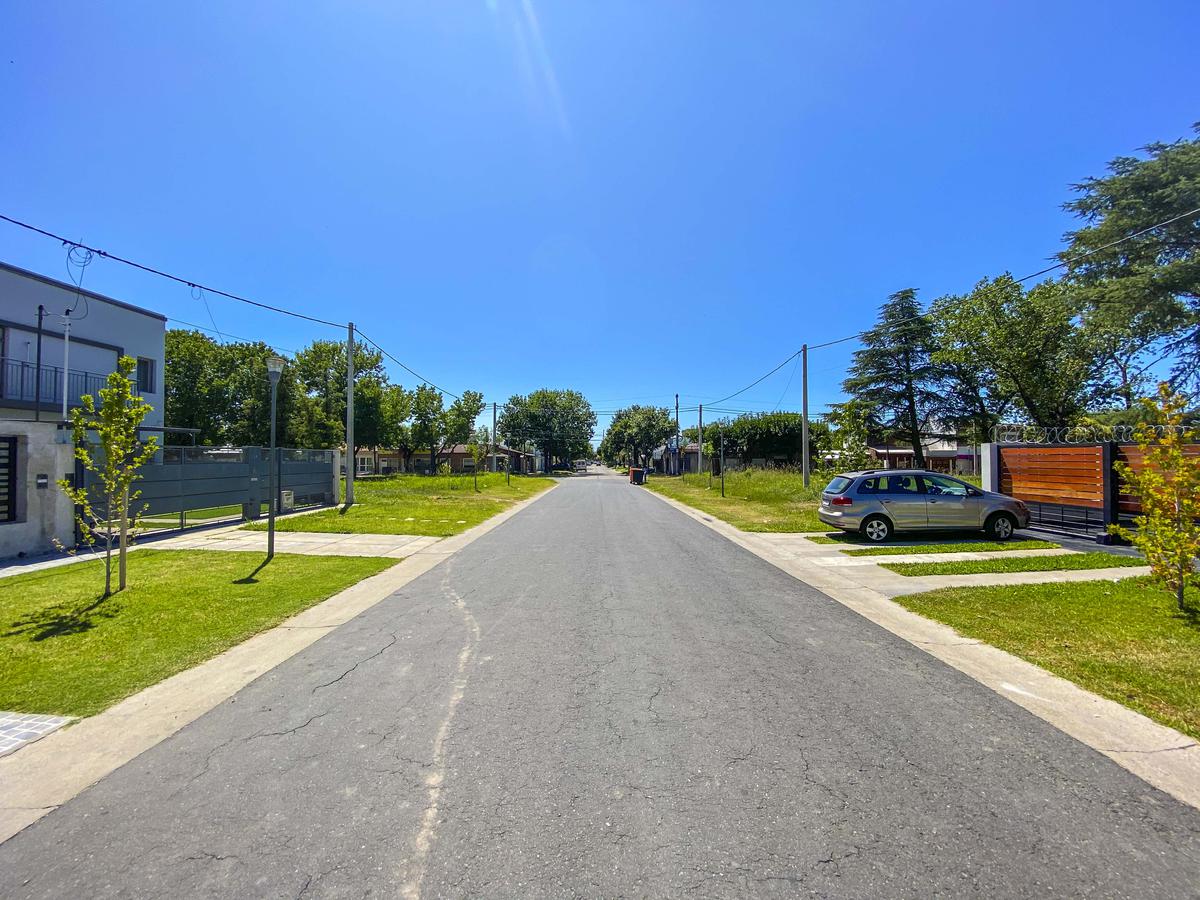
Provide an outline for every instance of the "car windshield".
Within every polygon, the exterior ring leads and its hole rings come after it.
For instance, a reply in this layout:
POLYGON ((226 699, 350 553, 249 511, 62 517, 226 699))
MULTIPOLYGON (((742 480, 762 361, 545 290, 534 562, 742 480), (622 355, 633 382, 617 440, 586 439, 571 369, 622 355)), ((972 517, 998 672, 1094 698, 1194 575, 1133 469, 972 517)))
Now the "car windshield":
POLYGON ((829 483, 825 489, 826 493, 841 493, 852 483, 852 479, 842 476, 835 476, 829 483))

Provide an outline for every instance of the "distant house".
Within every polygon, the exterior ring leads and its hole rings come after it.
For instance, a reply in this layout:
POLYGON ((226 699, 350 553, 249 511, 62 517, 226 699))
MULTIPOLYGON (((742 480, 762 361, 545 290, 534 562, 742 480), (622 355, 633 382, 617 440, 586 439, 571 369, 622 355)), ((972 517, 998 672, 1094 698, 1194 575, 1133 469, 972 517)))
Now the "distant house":
MULTIPOLYGON (((394 449, 363 448, 358 451, 356 466, 356 475, 391 474, 405 471, 423 474, 429 473, 429 450, 414 451, 405 468, 403 456, 394 449)), ((536 471, 534 454, 501 445, 496 452, 497 471, 504 471, 506 463, 514 474, 528 474, 536 471)), ((467 444, 454 444, 437 456, 437 465, 448 464, 453 473, 469 473, 474 471, 474 458, 467 444)), ((492 470, 490 454, 482 463, 482 470, 492 470)))
POLYGON ((64 389, 68 409, 79 405, 82 394, 96 395, 122 355, 136 359, 135 377, 138 391, 153 407, 143 424, 162 427, 164 399, 163 377, 166 316, 70 284, 0 262, 0 419, 33 419, 38 406, 43 420, 62 421, 64 389), (39 306, 43 310, 41 334, 41 370, 37 366, 39 306), (69 321, 69 351, 64 323, 69 321))
MULTIPOLYGON (((922 429, 921 442, 926 468, 932 471, 954 474, 978 474, 979 462, 976 446, 959 436, 953 429, 942 428, 935 423, 928 423, 922 429)), ((879 463, 879 467, 896 469, 911 468, 915 465, 915 456, 911 445, 899 444, 882 444, 869 446, 870 453, 879 463)))

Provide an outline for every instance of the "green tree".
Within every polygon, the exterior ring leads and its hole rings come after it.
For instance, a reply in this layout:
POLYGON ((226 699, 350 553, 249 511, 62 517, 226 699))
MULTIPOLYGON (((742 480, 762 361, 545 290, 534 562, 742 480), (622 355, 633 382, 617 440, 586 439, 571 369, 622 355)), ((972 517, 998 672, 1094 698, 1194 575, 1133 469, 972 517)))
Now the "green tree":
POLYGON ((968 435, 976 443, 989 440, 992 428, 1001 423, 1013 405, 1011 390, 1002 390, 991 358, 978 351, 978 334, 969 330, 972 323, 958 314, 966 300, 960 296, 945 296, 933 302, 929 316, 934 326, 934 351, 931 358, 940 378, 939 397, 932 414, 941 424, 953 427, 959 435, 968 435))
MULTIPOLYGON (((317 340, 298 352, 290 368, 294 368, 295 376, 304 390, 316 403, 319 413, 310 417, 314 424, 312 438, 317 446, 334 447, 344 442, 346 414, 346 383, 347 379, 346 346, 343 341, 317 340)), ((358 342, 355 346, 355 438, 358 446, 375 446, 373 441, 361 439, 358 433, 358 415, 359 395, 364 392, 374 392, 374 387, 388 383, 381 353, 358 342)), ((373 413, 378 412, 378 406, 374 405, 376 397, 367 399, 367 409, 373 413)), ((364 426, 373 431, 376 426, 365 421, 364 426)))
POLYGON ((940 400, 938 389, 941 372, 932 360, 935 345, 932 321, 923 314, 914 289, 905 289, 892 295, 881 308, 876 326, 862 336, 863 347, 855 352, 849 375, 842 385, 845 392, 878 412, 884 425, 902 441, 912 446, 916 467, 924 467, 924 455, 921 437, 922 426, 938 407, 940 400))
POLYGON ((1079 300, 1068 283, 1046 281, 1027 291, 1008 274, 979 282, 969 295, 938 306, 939 332, 942 336, 938 357, 977 371, 989 391, 977 416, 981 428, 987 424, 988 414, 999 409, 1010 396, 1015 409, 1033 424, 1049 427, 1072 425, 1109 391, 1099 377, 1102 364, 1091 337, 1079 319, 1079 300))
POLYGON ((1111 532, 1131 541, 1146 557, 1153 575, 1174 595, 1180 611, 1187 612, 1185 592, 1189 585, 1200 586, 1197 558, 1200 554, 1200 457, 1186 453, 1187 444, 1200 442, 1200 429, 1184 426, 1185 398, 1163 383, 1159 387, 1157 402, 1145 399, 1144 405, 1153 422, 1138 424, 1136 432, 1138 444, 1144 453, 1140 470, 1120 461, 1115 465, 1125 485, 1140 500, 1141 512, 1135 519, 1136 531, 1110 525, 1111 532))
POLYGON ((591 440, 596 424, 596 416, 590 404, 582 394, 573 390, 541 389, 526 395, 513 395, 505 405, 497 424, 497 430, 509 445, 531 443, 542 451, 549 470, 557 460, 565 461, 592 455, 591 440))
POLYGON ((601 443, 601 455, 617 461, 628 459, 630 465, 647 465, 652 451, 666 442, 675 432, 675 423, 672 414, 664 407, 634 405, 620 410, 614 416, 601 443))
POLYGON ((92 547, 98 538, 104 540, 105 560, 104 599, 112 594, 112 554, 114 539, 118 546, 118 592, 127 587, 126 557, 131 534, 136 531, 139 515, 131 505, 140 495, 130 487, 141 477, 138 470, 152 458, 158 447, 154 437, 140 442, 138 428, 152 407, 133 388, 132 373, 136 365, 135 359, 123 355, 118 361, 116 370, 107 376, 106 387, 99 390, 99 406, 91 395, 83 395, 80 407, 70 410, 76 459, 98 479, 99 495, 94 498, 92 492, 65 479, 57 483, 77 508, 77 521, 85 542, 92 547), (95 432, 96 444, 90 443, 90 434, 95 432))
POLYGON ((870 452, 870 445, 873 439, 872 430, 872 417, 870 407, 861 401, 850 400, 832 406, 829 418, 831 427, 830 446, 838 468, 849 471, 866 469, 874 462, 870 452))
POLYGON ((210 337, 197 330, 169 329, 165 336, 164 395, 164 420, 167 425, 200 429, 196 439, 197 443, 211 445, 223 442, 223 415, 225 404, 225 393, 217 375, 221 368, 222 346, 210 337))
MULTIPOLYGON (((1126 337, 1125 352, 1151 356, 1159 353, 1158 339, 1165 341, 1161 350, 1176 358, 1173 381, 1193 387, 1200 386, 1200 215, 1192 214, 1155 228, 1160 223, 1200 208, 1200 137, 1168 143, 1153 143, 1143 148, 1144 156, 1121 156, 1110 162, 1106 176, 1088 178, 1072 187, 1080 195, 1064 206, 1085 221, 1085 226, 1067 235, 1071 245, 1061 254, 1086 306, 1107 320, 1105 326, 1126 337)), ((1125 396, 1137 389, 1131 384, 1125 396)), ((1193 130, 1200 136, 1200 123, 1193 130)))
POLYGON ((430 473, 436 473, 438 457, 449 447, 457 443, 466 443, 471 439, 475 421, 482 412, 484 404, 482 394, 468 389, 448 407, 444 407, 444 398, 440 391, 427 385, 420 385, 412 396, 412 438, 420 446, 430 448, 430 473))
MULTIPOLYGON (((270 387, 265 360, 276 354, 273 348, 261 341, 224 344, 216 377, 221 387, 224 407, 221 442, 235 446, 265 446, 269 444, 270 430, 270 387)), ((298 408, 304 395, 292 364, 284 367, 278 386, 277 409, 277 441, 279 446, 298 446, 303 435, 297 434, 297 424, 301 412, 298 408)))
MULTIPOLYGON (((726 456, 735 456, 747 461, 759 458, 793 464, 802 463, 803 431, 803 416, 795 412, 771 412, 742 415, 726 423, 715 423, 710 437, 716 446, 716 436, 723 430, 726 456)), ((816 464, 830 444, 828 427, 822 422, 809 419, 809 446, 810 464, 816 464)))

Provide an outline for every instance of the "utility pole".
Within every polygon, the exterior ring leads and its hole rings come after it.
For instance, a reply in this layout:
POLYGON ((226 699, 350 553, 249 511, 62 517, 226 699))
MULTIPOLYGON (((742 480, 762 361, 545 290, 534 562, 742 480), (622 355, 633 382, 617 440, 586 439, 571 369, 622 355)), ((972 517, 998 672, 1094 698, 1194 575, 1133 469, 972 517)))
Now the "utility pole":
POLYGON ((675 413, 676 435, 674 458, 673 475, 681 475, 680 459, 681 460, 679 408, 679 394, 675 393, 675 413))
POLYGON ((699 403, 698 410, 698 459, 697 474, 701 473, 703 469, 703 405, 699 403))
POLYGON ((34 395, 35 409, 35 421, 40 421, 41 385, 42 353, 43 321, 45 313, 45 307, 39 304, 37 314, 36 354, 34 395))
POLYGON ((492 446, 492 462, 491 469, 494 473, 498 471, 498 465, 497 454, 498 450, 497 427, 497 403, 493 402, 492 446))
POLYGON ((803 486, 808 488, 810 480, 809 431, 808 390, 808 351, 807 344, 803 344, 801 350, 802 386, 802 466, 803 486))
POLYGON ((63 327, 64 325, 64 349, 63 372, 62 418, 64 422, 68 419, 69 352, 70 342, 70 308, 64 311, 63 327))
POLYGON ((720 467, 721 489, 721 497, 725 498, 725 459, 723 426, 720 431, 720 467))
POLYGON ((354 446, 354 393, 355 371, 354 353, 355 347, 355 329, 354 322, 348 323, 347 350, 347 390, 346 423, 345 427, 347 460, 346 469, 346 482, 345 503, 347 507, 354 505, 354 480, 356 465, 354 446))

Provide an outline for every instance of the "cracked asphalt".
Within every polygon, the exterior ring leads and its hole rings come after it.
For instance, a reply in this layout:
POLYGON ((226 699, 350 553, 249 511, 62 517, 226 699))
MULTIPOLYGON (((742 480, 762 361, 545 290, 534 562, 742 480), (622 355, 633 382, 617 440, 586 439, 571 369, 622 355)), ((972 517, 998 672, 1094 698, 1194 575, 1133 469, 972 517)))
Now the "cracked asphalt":
POLYGON ((568 479, 543 499, 0 846, 0 897, 23 897, 762 896, 1019 896, 1178 897, 1200 895, 1200 812, 1184 806, 1004 699, 616 477, 568 479))

